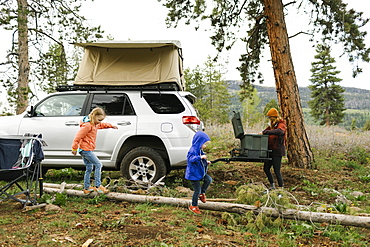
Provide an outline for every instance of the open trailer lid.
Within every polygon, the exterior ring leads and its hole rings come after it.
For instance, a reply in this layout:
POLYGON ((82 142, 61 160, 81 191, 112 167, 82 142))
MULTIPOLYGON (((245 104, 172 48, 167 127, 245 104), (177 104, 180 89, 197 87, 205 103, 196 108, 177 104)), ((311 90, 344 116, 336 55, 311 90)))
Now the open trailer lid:
POLYGON ((75 43, 73 44, 84 48, 85 52, 78 71, 74 84, 77 85, 108 85, 119 86, 146 85, 164 83, 171 83, 175 82, 179 86, 180 90, 184 90, 184 84, 181 43, 175 40, 169 41, 150 40, 148 41, 109 41, 93 43, 75 43))

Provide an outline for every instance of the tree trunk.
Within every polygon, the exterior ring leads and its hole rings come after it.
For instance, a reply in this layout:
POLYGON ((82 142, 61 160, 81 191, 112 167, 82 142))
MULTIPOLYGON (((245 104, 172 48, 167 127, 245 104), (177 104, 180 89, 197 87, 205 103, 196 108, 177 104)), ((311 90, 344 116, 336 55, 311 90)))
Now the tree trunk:
POLYGON ((30 67, 29 65, 28 42, 28 8, 27 0, 17 0, 18 6, 18 67, 18 71, 17 102, 16 113, 19 114, 25 111, 28 105, 28 98, 29 88, 28 84, 30 67))
MULTIPOLYGON (((280 210, 276 208, 266 207, 258 207, 250 205, 230 203, 214 202, 208 202, 206 203, 200 203, 198 208, 209 210, 226 212, 243 214, 248 211, 252 211, 256 214, 262 213, 275 218, 279 217, 287 219, 308 221, 313 222, 337 224, 348 226, 352 226, 370 228, 370 217, 346 215, 342 214, 323 213, 317 212, 302 211, 290 209, 280 210)), ((137 195, 122 193, 117 193, 111 192, 106 194, 107 198, 114 200, 131 202, 134 203, 144 203, 167 204, 177 206, 188 207, 191 203, 191 199, 186 199, 166 197, 157 196, 137 195)), ((73 190, 69 189, 64 191, 67 195, 81 196, 85 196, 82 190, 73 190)), ((62 193, 59 188, 52 188, 44 187, 44 192, 51 193, 62 193)), ((94 192, 86 197, 92 197, 96 196, 96 192, 94 192)))
POLYGON ((311 164, 314 160, 313 154, 310 145, 307 135, 304 123, 302 110, 297 82, 290 51, 290 47, 288 37, 284 16, 283 5, 281 0, 263 0, 264 8, 264 13, 267 19, 267 31, 270 44, 270 49, 278 99, 280 108, 282 113, 282 117, 286 120, 287 126, 287 154, 289 161, 293 166, 301 168, 311 168, 311 164))

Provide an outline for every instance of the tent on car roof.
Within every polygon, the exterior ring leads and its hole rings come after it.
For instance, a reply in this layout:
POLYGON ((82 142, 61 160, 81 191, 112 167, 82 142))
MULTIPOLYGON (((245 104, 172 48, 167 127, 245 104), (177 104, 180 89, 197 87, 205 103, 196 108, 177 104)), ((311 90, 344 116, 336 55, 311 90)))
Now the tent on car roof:
POLYGON ((162 83, 176 83, 180 90, 184 90, 183 63, 182 51, 180 42, 175 40, 144 40, 142 41, 108 41, 93 43, 73 43, 77 46, 83 47, 85 51, 74 83, 76 85, 109 85, 120 86, 143 85, 150 85, 162 83))

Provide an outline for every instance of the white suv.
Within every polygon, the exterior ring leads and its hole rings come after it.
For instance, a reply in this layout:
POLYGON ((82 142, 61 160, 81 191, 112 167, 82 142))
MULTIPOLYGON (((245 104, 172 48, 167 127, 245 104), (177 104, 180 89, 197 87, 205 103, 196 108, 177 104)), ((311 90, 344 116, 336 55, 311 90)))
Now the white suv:
POLYGON ((45 159, 42 164, 44 169, 53 168, 64 168, 68 167, 84 169, 81 157, 72 155, 71 146, 74 137, 79 128, 80 120, 95 107, 102 107, 106 112, 107 116, 105 121, 117 126, 119 130, 111 129, 98 130, 96 151, 95 152, 106 170, 120 170, 122 175, 137 182, 154 182, 165 175, 172 169, 186 166, 186 158, 187 152, 191 145, 193 135, 196 131, 201 129, 201 123, 197 117, 197 113, 192 104, 194 96, 188 92, 176 90, 176 85, 169 83, 155 85, 143 86, 66 86, 59 88, 58 93, 51 94, 32 107, 30 111, 19 115, 0 117, 0 134, 10 134, 41 133, 47 145, 44 149, 45 159))

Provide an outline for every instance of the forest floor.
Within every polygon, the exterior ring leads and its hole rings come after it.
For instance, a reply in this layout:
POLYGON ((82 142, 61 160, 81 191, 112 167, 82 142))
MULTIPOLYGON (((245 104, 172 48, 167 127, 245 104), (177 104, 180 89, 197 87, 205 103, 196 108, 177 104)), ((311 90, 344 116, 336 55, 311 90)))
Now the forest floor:
MULTIPOLYGON (((151 204, 142 205, 133 203, 104 200, 99 197, 93 199, 73 197, 67 199, 67 203, 55 211, 51 210, 39 209, 28 211, 23 210, 19 203, 8 200, 0 202, 0 246, 81 246, 88 241, 92 242, 88 246, 350 246, 342 241, 324 234, 326 230, 331 232, 329 224, 316 224, 307 222, 305 226, 312 229, 308 233, 295 231, 290 227, 293 221, 283 220, 283 226, 290 230, 260 231, 247 231, 239 226, 229 225, 230 221, 224 219, 222 212, 202 210, 202 215, 195 215, 186 208, 151 204)), ((351 169, 340 169, 334 172, 330 169, 311 170, 294 168, 284 164, 282 170, 286 190, 293 195, 299 204, 308 206, 314 203, 332 205, 336 203, 335 193, 323 192, 323 188, 339 191, 344 191, 354 184, 366 186, 359 178, 353 175, 351 169)), ((210 166, 209 173, 214 180, 207 193, 207 198, 235 198, 235 191, 240 185, 252 183, 263 183, 267 185, 262 163, 233 162, 229 164, 210 166)), ((344 227, 344 231, 357 231, 359 235, 356 241, 361 244, 352 243, 351 246, 365 246, 369 244, 370 234, 369 228, 344 227)), ((166 185, 175 186, 174 182, 183 177, 183 170, 177 170, 170 173, 166 179, 166 185)), ((356 206, 360 208, 370 207, 368 202, 356 202, 356 206)), ((113 177, 116 172, 103 172, 113 177)), ((361 191, 368 197, 370 191, 361 191)), ((183 181, 184 188, 189 184, 183 181)))

